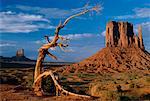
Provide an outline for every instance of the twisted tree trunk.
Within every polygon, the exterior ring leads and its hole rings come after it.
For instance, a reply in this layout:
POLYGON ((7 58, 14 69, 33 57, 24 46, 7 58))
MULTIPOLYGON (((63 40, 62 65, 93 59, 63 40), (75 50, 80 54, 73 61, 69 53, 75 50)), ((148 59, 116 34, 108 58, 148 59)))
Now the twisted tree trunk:
MULTIPOLYGON (((42 64, 46 55, 46 52, 45 51, 47 50, 39 49, 39 53, 38 58, 36 64, 35 72, 34 73, 34 82, 36 80, 41 73, 42 71, 42 64)), ((42 78, 41 77, 39 84, 38 82, 38 86, 37 87, 33 87, 34 89, 35 94, 38 96, 42 96, 43 94, 43 92, 41 88, 41 82, 42 78)))
MULTIPOLYGON (((33 86, 35 87, 35 88, 39 86, 40 85, 38 85, 42 78, 45 77, 49 76, 50 75, 53 81, 56 88, 57 89, 59 90, 61 94, 70 95, 79 97, 83 97, 90 98, 90 96, 77 94, 70 92, 62 88, 61 85, 60 86, 56 79, 52 71, 50 70, 48 71, 47 71, 39 75, 34 82, 33 86)), ((57 94, 56 93, 56 95, 57 95, 57 94)))

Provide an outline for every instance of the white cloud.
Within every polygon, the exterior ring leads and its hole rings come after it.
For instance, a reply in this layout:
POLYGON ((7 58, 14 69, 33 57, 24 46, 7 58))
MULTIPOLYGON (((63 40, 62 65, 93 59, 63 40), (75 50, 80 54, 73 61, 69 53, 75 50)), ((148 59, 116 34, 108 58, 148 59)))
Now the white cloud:
POLYGON ((106 32, 107 31, 104 31, 100 34, 105 37, 106 35, 105 36, 106 32))
POLYGON ((11 46, 17 46, 15 44, 3 43, 1 45, 0 43, 0 47, 4 47, 11 46))
POLYGON ((123 15, 119 16, 116 16, 115 19, 130 19, 135 18, 135 15, 123 15))
POLYGON ((24 11, 32 11, 34 13, 38 13, 44 15, 48 18, 56 18, 54 19, 59 18, 63 18, 70 15, 71 13, 72 15, 72 11, 74 11, 74 9, 72 10, 68 10, 56 8, 48 8, 34 7, 29 6, 17 5, 16 8, 17 8, 24 11))
POLYGON ((141 18, 150 18, 150 8, 134 8, 136 9, 131 10, 135 13, 131 15, 126 15, 116 16, 115 19, 128 19, 141 18))
POLYGON ((142 22, 144 23, 137 24, 135 25, 134 30, 135 33, 138 33, 138 26, 141 25, 142 27, 143 32, 146 32, 146 34, 150 34, 150 22, 142 22))
POLYGON ((69 14, 69 11, 67 10, 65 10, 57 8, 48 8, 34 7, 21 5, 17 5, 16 8, 17 8, 24 11, 33 11, 31 12, 42 14, 46 16, 46 17, 53 18, 60 18, 64 17, 64 16, 69 14))
MULTIPOLYGON (((96 36, 93 34, 88 33, 84 33, 82 34, 75 34, 61 35, 61 36, 65 38, 73 40, 76 39, 86 38, 96 36)), ((53 36, 48 37, 51 39, 53 39, 53 36)))
POLYGON ((84 38, 93 37, 95 35, 93 34, 88 33, 84 33, 82 34, 73 34, 63 35, 63 37, 70 39, 77 39, 84 38))
POLYGON ((21 13, 17 14, 16 12, 8 11, 4 12, 0 12, 0 17, 3 21, 7 21, 20 22, 33 21, 40 21, 49 22, 49 20, 42 17, 44 16, 40 15, 36 15, 28 14, 21 13), (7 18, 8 17, 10 18, 7 18))
POLYGON ((38 40, 34 42, 37 44, 41 44, 41 41, 38 40))
POLYGON ((144 26, 145 30, 146 28, 147 30, 150 34, 150 22, 145 22, 141 24, 143 28, 144 26))
POLYGON ((17 45, 13 42, 14 43, 10 42, 0 42, 0 46, 1 48, 4 47, 15 47, 17 45))
POLYGON ((17 33, 25 33, 37 31, 40 29, 44 29, 48 28, 52 29, 56 27, 53 26, 50 26, 50 24, 49 26, 50 22, 49 20, 44 18, 43 16, 39 15, 34 15, 21 13, 17 14, 16 12, 8 11, 6 12, 0 12, 0 31, 2 32, 17 33))
MULTIPOLYGON (((18 9, 18 11, 23 12, 27 12, 31 14, 19 13, 18 13, 10 11, 4 12, 0 12, 0 25, 4 25, 2 26, 0 26, 0 31, 5 33, 27 33, 37 31, 40 29, 53 29, 56 27, 50 25, 50 21, 47 19, 52 18, 50 19, 64 18, 76 13, 84 9, 86 9, 82 7, 82 8, 69 9, 51 8, 49 8, 33 7, 29 6, 17 5, 13 7, 12 6, 8 6, 7 9, 18 9)), ((87 18, 79 17, 77 18, 80 19, 85 19, 87 18)), ((87 6, 86 8, 90 8, 93 6, 87 6)), ((102 7, 102 6, 100 6, 100 10, 104 9, 102 7)))
MULTIPOLYGON (((53 8, 47 8, 35 7, 20 5, 16 5, 16 7, 15 8, 25 11, 31 12, 32 10, 32 13, 36 13, 44 15, 48 18, 54 18, 55 19, 60 18, 64 18, 73 14, 80 12, 80 11, 85 9, 85 7, 76 8, 72 9, 67 9, 53 8)), ((100 12, 103 8, 100 4, 100 12)), ((86 8, 90 8, 93 6, 86 6, 86 8)), ((10 7, 11 9, 11 6, 10 7)))
POLYGON ((150 18, 150 8, 135 8, 134 11, 136 14, 137 18, 150 18))
MULTIPOLYGON (((61 36, 68 39, 75 40, 85 38, 95 37, 99 37, 99 35, 98 34, 84 33, 82 34, 71 34, 63 35, 59 35, 61 36)), ((37 44, 45 43, 45 40, 39 41, 41 40, 38 40, 34 42, 37 44)), ((49 36, 49 39, 52 40, 54 36, 49 36)))

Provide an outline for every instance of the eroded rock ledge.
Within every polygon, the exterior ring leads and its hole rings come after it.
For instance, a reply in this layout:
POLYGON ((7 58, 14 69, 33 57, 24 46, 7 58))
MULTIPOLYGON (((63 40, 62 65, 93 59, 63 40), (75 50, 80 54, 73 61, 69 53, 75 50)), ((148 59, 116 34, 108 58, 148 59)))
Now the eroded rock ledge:
POLYGON ((125 48, 128 47, 137 47, 142 49, 142 50, 146 49, 144 47, 142 35, 142 28, 140 25, 138 28, 138 32, 137 36, 135 32, 134 34, 133 28, 133 24, 132 24, 128 22, 121 22, 111 21, 107 23, 106 30, 106 47, 115 47, 120 46, 125 48))

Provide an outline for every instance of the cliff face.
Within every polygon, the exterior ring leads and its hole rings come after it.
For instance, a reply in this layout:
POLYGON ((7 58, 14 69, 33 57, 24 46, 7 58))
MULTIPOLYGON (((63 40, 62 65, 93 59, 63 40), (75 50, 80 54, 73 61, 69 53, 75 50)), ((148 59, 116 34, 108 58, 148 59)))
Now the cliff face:
POLYGON ((144 49, 144 47, 142 35, 142 30, 141 26, 139 26, 138 31, 138 37, 135 33, 134 35, 133 28, 133 24, 126 22, 118 22, 112 21, 108 23, 107 22, 106 31, 106 47, 116 47, 118 46, 126 48, 127 47, 137 47, 142 49, 143 51, 144 49))

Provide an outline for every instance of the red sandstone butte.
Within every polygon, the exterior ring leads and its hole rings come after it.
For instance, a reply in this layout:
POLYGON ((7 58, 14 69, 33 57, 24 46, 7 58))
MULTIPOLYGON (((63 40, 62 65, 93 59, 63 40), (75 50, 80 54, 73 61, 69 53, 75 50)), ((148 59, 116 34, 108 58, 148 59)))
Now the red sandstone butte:
POLYGON ((111 21, 107 23, 106 28, 106 44, 105 42, 106 47, 102 49, 93 55, 89 57, 78 63, 66 67, 63 73, 79 73, 77 72, 86 73, 91 73, 91 72, 103 74, 104 73, 109 73, 128 72, 134 72, 145 73, 145 74, 149 73, 150 65, 150 53, 145 50, 142 35, 142 28, 140 25, 138 29, 138 34, 135 34, 133 31, 133 24, 126 22, 119 22, 111 21))
POLYGON ((143 51, 144 49, 144 47, 142 35, 142 28, 143 27, 139 26, 138 31, 138 37, 133 31, 133 24, 126 22, 119 22, 111 21, 107 23, 106 30, 106 47, 115 47, 120 46, 125 48, 128 47, 137 47, 142 49, 143 51))

